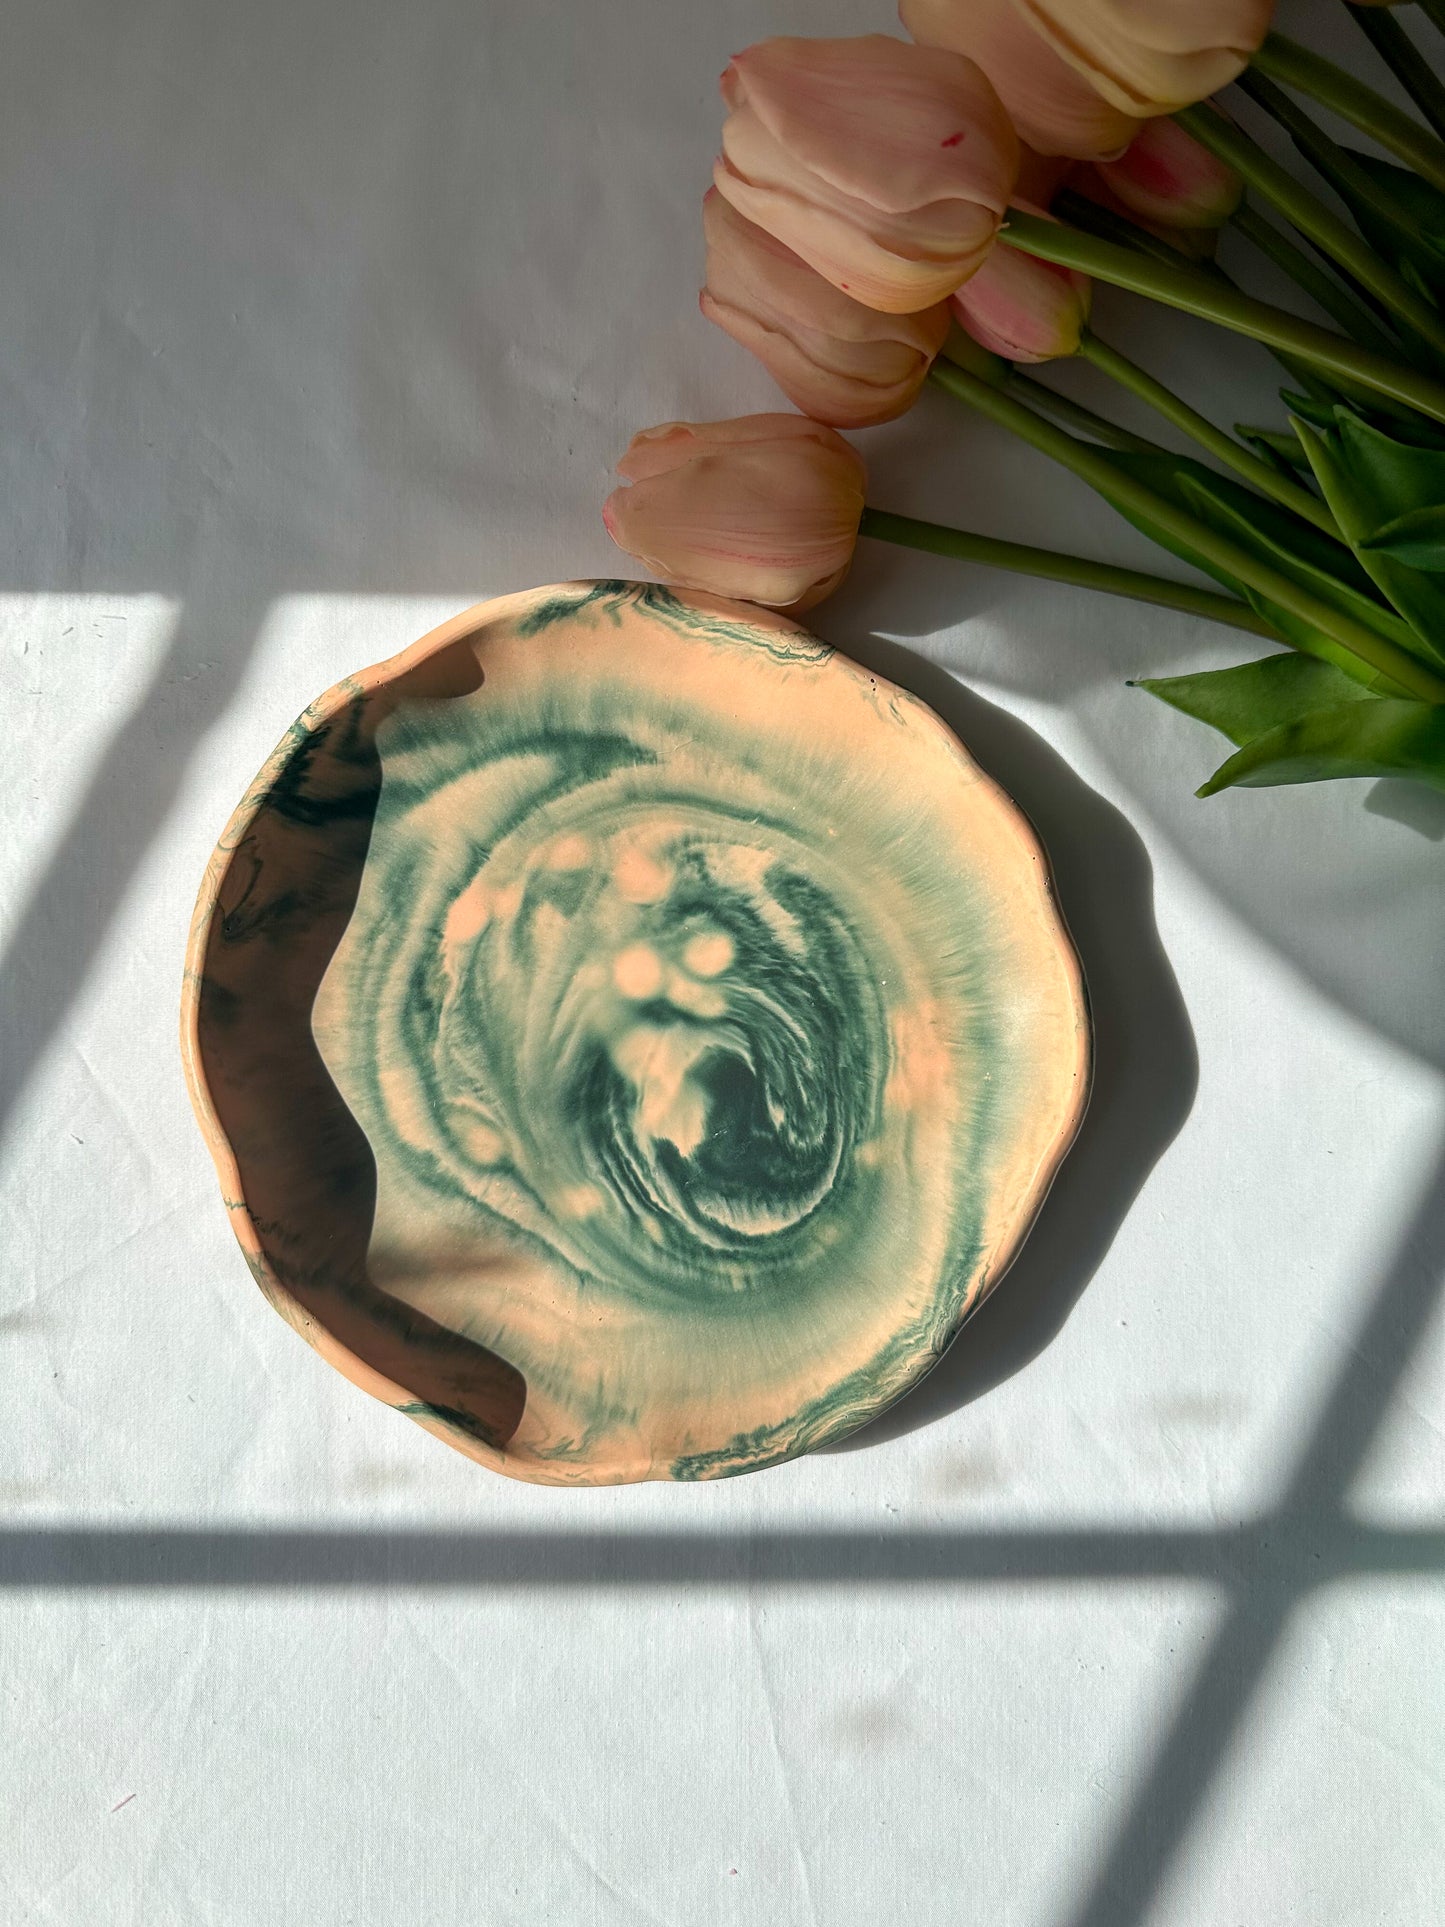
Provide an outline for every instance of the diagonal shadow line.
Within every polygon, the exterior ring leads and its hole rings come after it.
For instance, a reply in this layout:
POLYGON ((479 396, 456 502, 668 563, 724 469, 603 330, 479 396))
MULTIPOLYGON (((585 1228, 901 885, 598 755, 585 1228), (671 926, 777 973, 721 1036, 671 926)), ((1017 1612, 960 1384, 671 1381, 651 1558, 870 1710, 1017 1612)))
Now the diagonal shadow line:
POLYGON ((183 606, 162 659, 143 694, 111 738, 58 846, 25 903, 0 962, 4 996, 0 1014, 0 1148, 17 1105, 85 985, 96 956, 148 849, 163 825, 206 733, 227 710, 255 647, 266 603, 245 595, 196 595, 183 606), (167 713, 184 702, 182 717, 167 713))
POLYGON ((1348 1350, 1349 1360, 1334 1382, 1274 1514, 1284 1536, 1264 1559, 1254 1581, 1240 1588, 1083 1901, 1069 1918, 1069 1927, 1133 1927, 1145 1918, 1230 1747, 1303 1594, 1288 1536, 1338 1533, 1348 1493, 1445 1286, 1445 1159, 1442 1153, 1425 1194, 1424 1200, 1348 1350))
POLYGON ((1312 1533, 1288 1532, 1273 1520, 1223 1530, 1091 1528, 946 1532, 821 1532, 705 1535, 698 1533, 376 1531, 152 1528, 11 1530, 0 1534, 0 1589, 88 1589, 511 1588, 773 1585, 826 1586, 1022 1583, 1202 1582, 1240 1588, 1264 1578, 1293 1595, 1349 1576, 1445 1573, 1445 1527, 1396 1530, 1348 1522, 1322 1547, 1312 1533))

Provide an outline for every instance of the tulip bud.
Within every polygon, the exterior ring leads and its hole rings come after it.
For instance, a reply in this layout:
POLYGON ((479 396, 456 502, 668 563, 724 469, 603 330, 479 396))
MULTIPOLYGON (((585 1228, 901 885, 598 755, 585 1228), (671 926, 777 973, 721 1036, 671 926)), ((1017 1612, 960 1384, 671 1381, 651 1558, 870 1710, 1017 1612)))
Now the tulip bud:
POLYGON ((1012 0, 1059 57, 1079 74, 1097 94, 1126 114, 1146 118, 1169 113, 1210 96, 1234 80, 1260 46, 1270 26, 1275 0, 1012 0))
POLYGON ((899 16, 907 32, 920 44, 953 50, 974 60, 988 77, 1023 140, 1040 154, 1089 159, 1121 153, 1138 127, 1136 119, 1103 99, 1038 33, 1017 0, 899 0, 899 16))
POLYGON ((1080 168, 1070 180, 1071 190, 1164 241, 1191 261, 1211 260, 1216 252, 1219 231, 1217 227, 1182 227, 1145 219, 1124 203, 1105 179, 1102 168, 1096 164, 1080 168))
POLYGON ((1238 174, 1168 117, 1146 121, 1123 157, 1097 166, 1098 175, 1134 218, 1173 228, 1204 229, 1220 227, 1238 207, 1243 194, 1243 181, 1238 174))
POLYGON ((713 188, 704 197, 703 221, 707 247, 707 281, 699 299, 702 312, 760 360, 789 399, 808 417, 838 427, 864 427, 893 419, 910 408, 950 327, 950 311, 944 301, 915 315, 886 315, 868 308, 837 289, 772 236, 745 219, 713 188))
POLYGON ((632 486, 614 490, 603 507, 603 520, 613 540, 657 575, 685 587, 792 611, 805 611, 838 587, 850 566, 863 507, 866 473, 861 456, 830 428, 795 414, 761 414, 716 423, 669 423, 635 435, 617 469, 632 486))
POLYGON ((1086 275, 1006 246, 997 247, 982 268, 953 296, 951 305, 960 324, 977 343, 1012 362, 1034 363, 1076 354, 1090 312, 1092 284, 1086 275))
POLYGON ((777 38, 759 43, 732 59, 721 85, 730 112, 713 178, 720 192, 743 216, 765 229, 840 290, 885 313, 912 314, 946 298, 986 258, 1014 186, 1019 143, 1001 103, 977 65, 957 54, 914 46, 878 34, 848 39, 777 38))

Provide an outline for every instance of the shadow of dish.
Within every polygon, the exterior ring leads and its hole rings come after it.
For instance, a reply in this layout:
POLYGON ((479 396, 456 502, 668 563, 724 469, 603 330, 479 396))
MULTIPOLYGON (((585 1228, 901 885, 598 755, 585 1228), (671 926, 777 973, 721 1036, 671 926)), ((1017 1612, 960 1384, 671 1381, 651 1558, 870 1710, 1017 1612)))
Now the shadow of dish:
POLYGON ((1027 1365, 1058 1333, 1104 1257, 1148 1174, 1188 1117, 1197 1085, 1197 1057, 1187 1013, 1154 924, 1151 868, 1143 844, 1121 813, 1081 781, 1054 751, 1017 719, 966 689, 947 672, 894 642, 873 638, 849 647, 853 657, 927 701, 1030 819, 1048 853, 1059 903, 1082 962, 1095 1034, 1092 1095, 1085 1121, 1021 1252, 926 1379, 888 1411, 830 1450, 847 1451, 874 1445, 921 1428, 972 1401, 1027 1365))
POLYGON ((183 1044, 193 1100, 219 1171, 232 1221, 257 1281, 275 1308, 331 1363, 373 1395, 423 1421, 500 1449, 517 1429, 527 1397, 524 1376, 498 1355, 431 1320, 381 1288, 368 1271, 368 1246, 375 1214, 378 1174, 372 1150, 323 1063, 310 1027, 317 992, 356 904, 382 784, 376 730, 400 702, 457 697, 479 688, 483 673, 465 636, 375 689, 325 697, 285 739, 234 818, 204 885, 193 936, 183 1044))

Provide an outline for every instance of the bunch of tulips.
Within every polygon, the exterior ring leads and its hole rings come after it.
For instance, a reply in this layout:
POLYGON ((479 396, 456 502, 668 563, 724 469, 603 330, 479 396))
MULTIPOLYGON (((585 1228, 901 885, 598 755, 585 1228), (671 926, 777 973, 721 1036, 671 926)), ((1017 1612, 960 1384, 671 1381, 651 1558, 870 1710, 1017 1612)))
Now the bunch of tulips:
MULTIPOLYGON (((1268 640, 1272 651, 1239 666, 1137 684, 1229 737, 1234 751, 1199 792, 1355 776, 1401 775, 1445 787, 1445 88, 1396 12, 1342 0, 1412 107, 1271 29, 1272 0, 901 0, 902 37, 771 38, 733 57, 721 81, 727 117, 703 217, 707 262, 701 312, 756 355, 797 411, 655 427, 633 437, 603 515, 613 539, 666 581, 791 612, 806 611, 842 583, 860 534, 1192 612, 1268 640), (1207 587, 891 514, 867 503, 865 463, 842 433, 904 416, 927 383, 1016 434, 1093 488, 1137 528, 1214 584, 1207 587), (1264 343, 1285 372, 1279 421, 1227 429, 1196 410, 1090 328, 1092 282, 1103 281, 1264 343), (1129 431, 1029 371, 1073 355, 1149 406, 1190 454, 1129 431), (1222 228, 1287 274, 1321 320, 1258 299, 1214 261, 1222 228), (1281 165, 1247 130, 1259 112, 1281 125, 1317 181, 1281 165)), ((1445 29, 1445 0, 1418 0, 1435 25, 1445 29)))

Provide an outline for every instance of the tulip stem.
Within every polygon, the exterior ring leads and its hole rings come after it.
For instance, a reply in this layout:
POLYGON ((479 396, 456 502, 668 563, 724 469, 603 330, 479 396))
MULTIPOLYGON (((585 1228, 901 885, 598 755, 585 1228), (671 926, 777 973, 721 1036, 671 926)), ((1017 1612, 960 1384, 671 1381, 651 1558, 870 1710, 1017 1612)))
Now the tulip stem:
POLYGON ((1410 115, 1356 77, 1320 55, 1281 34, 1270 32, 1251 63, 1254 70, 1311 98, 1369 136, 1434 185, 1445 191, 1445 145, 1410 115))
POLYGON ((1299 484, 1281 477, 1278 472, 1219 428, 1148 373, 1089 330, 1082 331, 1078 353, 1081 358, 1140 399, 1262 493, 1308 521, 1336 541, 1342 540, 1336 523, 1328 508, 1299 484))
POLYGON ((1312 299, 1354 340, 1387 355, 1396 347, 1388 333, 1372 313, 1321 265, 1269 222, 1245 198, 1229 219, 1232 226, 1296 283, 1312 299))
POLYGON ((1005 384, 1035 410, 1085 434, 1106 446, 1135 453, 1160 454, 1168 453, 1161 445, 1121 427, 1083 405, 1015 369, 1005 384))
MULTIPOLYGON (((1358 25, 1437 134, 1445 136, 1445 88, 1416 48, 1399 22, 1385 9, 1362 5, 1349 8, 1358 25)), ((1439 11, 1427 2, 1423 8, 1437 26, 1443 25, 1439 11)))
POLYGON ((1167 453, 1161 446, 1118 426, 1087 407, 1053 391, 1024 373, 1019 366, 984 348, 954 320, 940 352, 943 357, 998 388, 1007 385, 1023 391, 1023 398, 1039 411, 1067 424, 1109 447, 1141 453, 1167 453))
POLYGON ((1340 265, 1437 351, 1445 353, 1445 317, 1386 263, 1344 219, 1334 213, 1248 135, 1209 107, 1197 105, 1180 110, 1174 117, 1178 124, 1237 172, 1315 245, 1340 265))
MULTIPOLYGON (((1399 353, 1399 343, 1371 314, 1358 295, 1347 291, 1309 257, 1284 238, 1243 201, 1230 219, 1321 303, 1351 338, 1392 358, 1399 353)), ((1053 213, 1074 228, 1177 266, 1186 263, 1179 250, 1152 236, 1132 222, 1067 189, 1054 199, 1053 213)), ((1271 350, 1297 385, 1324 398, 1332 393, 1304 368, 1300 360, 1271 345, 1271 350)), ((1196 272, 1223 286, 1237 286, 1216 263, 1187 263, 1196 272)))
POLYGON ((1445 424, 1445 384, 1311 322, 1245 294, 1219 278, 1155 261, 1137 252, 1011 207, 998 238, 1002 243, 1196 315, 1305 360, 1326 371, 1406 404, 1436 421, 1445 424))
POLYGON ((1282 640, 1278 631, 1243 603, 1232 598, 1153 575, 1039 547, 1011 542, 867 507, 863 513, 859 534, 899 545, 1041 579, 1069 584, 1203 617, 1275 641, 1282 640))
POLYGON ((1170 243, 1151 233, 1115 210, 1103 207, 1072 189, 1065 188, 1052 200, 1051 211, 1058 219, 1099 238, 1130 247, 1169 265, 1195 266, 1197 271, 1205 271, 1170 243))
POLYGON ((1187 556, 1281 608, 1320 635, 1316 653, 1369 686, 1389 685, 1389 693, 1406 693, 1429 703, 1445 703, 1445 680, 1397 645, 1183 510, 1116 463, 1109 454, 1082 443, 985 382, 950 364, 936 361, 928 379, 1068 468, 1163 545, 1177 544, 1187 556))

